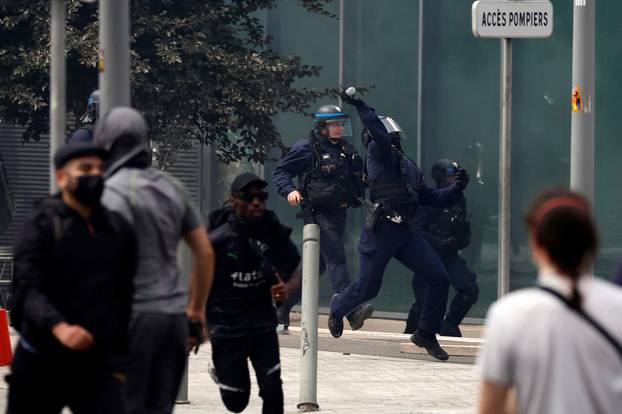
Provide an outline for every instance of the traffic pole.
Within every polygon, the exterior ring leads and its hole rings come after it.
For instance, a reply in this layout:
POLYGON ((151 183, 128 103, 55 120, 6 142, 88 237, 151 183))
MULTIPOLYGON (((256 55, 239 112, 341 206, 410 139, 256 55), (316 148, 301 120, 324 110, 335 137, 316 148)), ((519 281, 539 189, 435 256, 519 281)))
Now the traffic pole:
POLYGON ((317 373, 318 329, 319 273, 319 250, 320 230, 317 224, 306 224, 303 229, 303 264, 301 314, 301 362, 299 403, 296 407, 302 412, 319 411, 319 406, 317 402, 317 373))
POLYGON ((130 68, 129 51, 129 0, 108 0, 99 2, 99 41, 100 45, 99 56, 99 85, 101 97, 100 112, 104 115, 115 107, 131 105, 130 96, 130 83, 129 72, 130 68))
POLYGON ((501 77, 500 116, 500 152, 499 175, 499 225, 498 242, 499 246, 498 283, 498 297, 502 297, 509 292, 510 270, 510 251, 511 185, 511 141, 512 107, 512 38, 501 38, 501 77))
POLYGON ((573 17, 572 96, 571 115, 571 160, 570 183, 571 188, 581 193, 592 202, 594 197, 594 170, 595 148, 594 128, 595 84, 594 78, 595 72, 595 0, 574 0, 573 17))
POLYGON ((66 65, 64 52, 66 35, 65 22, 65 7, 64 0, 51 0, 50 49, 50 103, 49 107, 50 127, 50 170, 49 183, 50 193, 56 192, 58 188, 55 179, 55 171, 53 159, 55 153, 63 144, 65 139, 66 129, 66 65))

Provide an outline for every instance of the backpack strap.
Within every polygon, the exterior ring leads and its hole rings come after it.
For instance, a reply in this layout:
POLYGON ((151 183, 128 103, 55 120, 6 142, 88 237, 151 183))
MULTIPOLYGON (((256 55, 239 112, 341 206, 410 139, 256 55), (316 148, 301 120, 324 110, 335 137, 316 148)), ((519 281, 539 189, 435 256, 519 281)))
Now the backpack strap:
POLYGON ((616 351, 622 360, 622 345, 599 323, 595 320, 581 308, 577 308, 571 305, 570 301, 558 292, 552 289, 547 287, 539 286, 540 289, 554 296, 564 303, 569 308, 575 312, 580 316, 587 322, 607 340, 616 351))

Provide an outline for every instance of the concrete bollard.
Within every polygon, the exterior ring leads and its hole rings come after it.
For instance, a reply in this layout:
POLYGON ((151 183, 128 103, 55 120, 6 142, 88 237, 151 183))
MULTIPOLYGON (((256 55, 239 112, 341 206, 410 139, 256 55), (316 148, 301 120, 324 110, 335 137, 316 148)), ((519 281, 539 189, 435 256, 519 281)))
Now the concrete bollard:
POLYGON ((306 224, 303 230, 303 264, 301 314, 301 361, 299 402, 297 408, 302 412, 319 411, 319 406, 317 402, 317 369, 318 323, 319 279, 319 251, 320 230, 316 224, 306 224))

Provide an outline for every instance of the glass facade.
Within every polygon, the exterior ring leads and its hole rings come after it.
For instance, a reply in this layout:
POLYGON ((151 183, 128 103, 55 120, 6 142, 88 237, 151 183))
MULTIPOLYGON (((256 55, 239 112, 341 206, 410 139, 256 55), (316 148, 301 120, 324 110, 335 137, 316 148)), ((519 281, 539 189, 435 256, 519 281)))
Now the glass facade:
MULTIPOLYGON (((455 158, 468 169, 472 178, 466 193, 473 229, 473 241, 462 255, 478 275, 481 294, 469 317, 481 318, 497 295, 497 247, 499 130, 499 40, 475 38, 471 32, 471 0, 423 0, 422 54, 419 60, 419 1, 395 0, 379 2, 349 0, 344 2, 343 27, 343 84, 372 87, 364 99, 382 113, 395 117, 407 132, 406 151, 413 159, 420 159, 422 169, 428 174, 433 163, 440 158, 455 158), (417 154, 418 127, 420 127, 421 154, 417 154), (418 87, 419 75, 422 80, 421 92, 418 87)), ((522 213, 535 194, 545 187, 568 184, 570 159, 570 103, 572 63, 572 1, 555 1, 555 26, 552 38, 514 41, 511 255, 511 285, 513 289, 533 283, 536 274, 528 253, 526 235, 522 227, 522 213)), ((622 86, 617 80, 622 68, 621 25, 622 3, 604 0, 597 5, 596 136, 596 184, 595 207, 601 231, 601 253, 595 269, 599 276, 609 277, 616 260, 622 255, 622 222, 619 218, 622 193, 619 174, 615 168, 622 144, 615 134, 622 126, 622 117, 617 116, 617 93, 622 86)), ((306 63, 324 66, 320 77, 304 81, 305 87, 336 87, 339 81, 340 40, 339 19, 308 13, 292 0, 264 15, 269 34, 274 37, 273 47, 281 53, 300 55, 306 63)), ((406 313, 414 298, 409 285, 412 276, 400 263, 392 262, 386 271, 382 290, 373 303, 379 311, 406 313)), ((349 210, 346 251, 352 279, 356 279, 359 266, 357 248, 362 219, 360 210, 349 210)), ((287 145, 307 136, 312 126, 311 117, 286 115, 276 120, 287 145)), ((295 238, 301 239, 302 222, 295 217, 298 210, 291 207, 271 189, 273 194, 268 203, 287 224, 295 228, 295 238)), ((352 142, 361 152, 360 123, 351 108, 344 108, 352 114, 354 131, 352 142)), ((328 281, 322 278, 321 305, 327 306, 331 293, 328 281)), ((275 160, 265 165, 266 178, 270 176, 275 160)), ((332 12, 339 15, 339 1, 334 1, 332 12)))

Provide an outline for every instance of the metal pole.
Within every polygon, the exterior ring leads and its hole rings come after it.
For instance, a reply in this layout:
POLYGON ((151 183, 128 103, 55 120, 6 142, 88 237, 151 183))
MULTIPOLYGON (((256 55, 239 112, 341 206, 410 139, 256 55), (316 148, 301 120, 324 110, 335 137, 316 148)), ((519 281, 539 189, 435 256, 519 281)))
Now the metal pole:
POLYGON ((50 55, 50 118, 50 192, 54 193, 57 189, 54 173, 53 157, 56 152, 64 143, 66 131, 66 65, 64 52, 65 46, 66 31, 65 26, 65 7, 64 0, 51 0, 50 55))
POLYGON ((500 107, 501 111, 500 118, 500 156, 499 175, 500 179, 499 224, 498 242, 499 246, 498 283, 498 296, 502 297, 509 292, 510 266, 509 254, 510 242, 510 220, 511 206, 510 202, 511 186, 511 130, 512 100, 512 39, 504 37, 501 41, 501 88, 500 107))
POLYGON ((571 161, 570 182, 571 188, 582 193, 590 200, 593 200, 594 192, 594 160, 595 156, 594 119, 595 90, 594 86, 595 58, 595 0, 575 0, 573 13, 573 55, 572 80, 573 92, 578 94, 580 101, 578 106, 573 105, 571 117, 571 161))
MULTIPOLYGON (((344 12, 345 8, 344 4, 344 0, 340 0, 339 9, 339 46, 338 69, 338 78, 339 90, 342 91, 344 87, 344 16, 344 12)), ((338 99, 338 104, 341 108, 342 104, 341 96, 338 99)))
POLYGON ((319 406, 317 402, 317 365, 318 321, 319 273, 319 251, 320 229, 316 224, 306 224, 303 229, 303 274, 302 281, 301 348, 300 396, 297 407, 302 412, 319 411, 319 406))
POLYGON ((100 75, 99 79, 101 98, 101 113, 106 114, 110 109, 120 106, 130 106, 129 53, 129 0, 107 0, 99 2, 99 18, 100 22, 99 31, 100 53, 100 75))
MULTIPOLYGON (((187 287, 192 270, 192 254, 189 246, 185 243, 180 243, 177 253, 178 265, 180 269, 180 273, 187 287)), ((189 361, 187 356, 186 362, 186 366, 175 402, 177 404, 187 404, 190 402, 188 396, 188 369, 189 361)))
POLYGON ((422 125, 423 121, 422 118, 423 110, 422 106, 423 96, 423 59, 424 37, 424 0, 419 0, 418 39, 418 79, 417 102, 417 130, 416 153, 416 157, 417 163, 420 168, 422 167, 423 148, 422 125))

